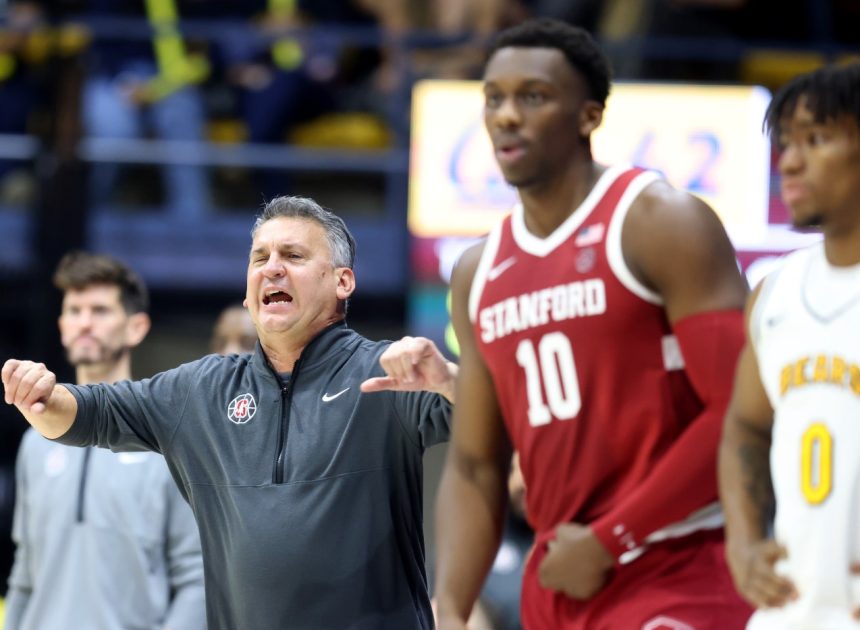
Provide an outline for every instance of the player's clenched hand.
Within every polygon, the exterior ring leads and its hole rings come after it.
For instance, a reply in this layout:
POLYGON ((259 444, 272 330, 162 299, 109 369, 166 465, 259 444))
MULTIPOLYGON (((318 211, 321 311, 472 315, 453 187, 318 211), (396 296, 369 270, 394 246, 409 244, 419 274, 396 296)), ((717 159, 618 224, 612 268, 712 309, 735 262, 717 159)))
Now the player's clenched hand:
POLYGON ((45 403, 50 397, 56 382, 56 376, 46 368, 44 364, 13 359, 8 359, 2 369, 2 380, 4 388, 4 398, 6 403, 16 405, 19 409, 39 414, 45 411, 45 403))
POLYGON ((776 570, 776 563, 787 557, 786 549, 772 539, 767 539, 744 545, 736 543, 727 545, 727 560, 738 592, 753 605, 759 608, 780 607, 797 597, 796 588, 790 580, 778 574, 776 570))
POLYGON ((361 390, 365 392, 374 392, 386 390, 405 391, 414 391, 425 390, 440 393, 453 401, 453 385, 457 367, 445 359, 432 340, 421 337, 411 337, 407 336, 389 346, 380 357, 380 365, 386 373, 385 377, 370 378, 362 383, 361 390))
POLYGON ((575 523, 563 523, 556 528, 556 538, 548 543, 548 550, 537 570, 542 587, 565 593, 569 597, 580 600, 587 600, 596 594, 603 586, 607 580, 614 561, 611 555, 593 533, 590 527, 575 523))

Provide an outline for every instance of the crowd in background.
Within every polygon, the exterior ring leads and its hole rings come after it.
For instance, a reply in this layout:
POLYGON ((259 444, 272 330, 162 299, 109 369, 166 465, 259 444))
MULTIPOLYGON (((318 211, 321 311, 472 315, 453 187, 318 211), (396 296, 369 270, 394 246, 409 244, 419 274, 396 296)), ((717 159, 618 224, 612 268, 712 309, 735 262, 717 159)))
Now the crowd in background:
MULTIPOLYGON (((494 0, 418 2, 414 0, 255 0, 241 3, 213 0, 49 0, 8 2, 0 42, 0 133, 45 135, 57 111, 56 58, 74 58, 80 62, 81 79, 76 91, 62 96, 62 110, 77 112, 80 135, 99 139, 152 137, 170 141, 240 142, 369 148, 407 142, 409 87, 418 78, 477 78, 483 59, 483 45, 490 34, 531 15, 558 17, 590 29, 604 42, 619 78, 778 83, 802 66, 806 49, 823 55, 853 44, 848 26, 860 10, 849 1, 778 3, 766 0, 494 0), (760 52, 772 48, 784 56, 760 60, 760 52)), ((164 169, 158 185, 164 205, 179 217, 195 220, 221 192, 203 167, 185 164, 164 169)), ((89 193, 94 206, 145 195, 149 182, 131 181, 115 187, 121 168, 102 162, 94 168, 89 193)), ((7 160, 0 164, 0 203, 23 202, 33 197, 34 184, 26 170, 7 160)), ((248 187, 269 197, 284 193, 289 180, 265 171, 255 173, 248 187)))

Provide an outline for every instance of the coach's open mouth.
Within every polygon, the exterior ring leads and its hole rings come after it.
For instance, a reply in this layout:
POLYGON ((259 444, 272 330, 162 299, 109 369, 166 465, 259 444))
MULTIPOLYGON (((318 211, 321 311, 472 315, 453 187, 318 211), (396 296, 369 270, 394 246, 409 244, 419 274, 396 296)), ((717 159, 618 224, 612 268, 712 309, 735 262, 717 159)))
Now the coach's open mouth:
POLYGON ((268 305, 272 303, 292 302, 293 299, 291 295, 283 291, 279 290, 273 290, 265 293, 262 301, 264 305, 268 305))

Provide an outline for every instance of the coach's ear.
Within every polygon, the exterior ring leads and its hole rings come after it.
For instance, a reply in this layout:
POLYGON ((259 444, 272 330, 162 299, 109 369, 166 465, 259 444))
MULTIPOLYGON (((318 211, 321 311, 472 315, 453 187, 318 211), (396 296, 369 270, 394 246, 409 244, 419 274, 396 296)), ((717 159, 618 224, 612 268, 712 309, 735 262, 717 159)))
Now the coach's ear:
POLYGON ((137 313, 130 316, 126 325, 126 346, 131 348, 135 347, 141 343, 148 333, 151 327, 151 319, 147 313, 137 313))
POLYGON ((345 267, 340 267, 335 269, 335 273, 337 276, 337 282, 336 295, 338 300, 347 300, 355 290, 356 286, 355 275, 352 269, 345 267))

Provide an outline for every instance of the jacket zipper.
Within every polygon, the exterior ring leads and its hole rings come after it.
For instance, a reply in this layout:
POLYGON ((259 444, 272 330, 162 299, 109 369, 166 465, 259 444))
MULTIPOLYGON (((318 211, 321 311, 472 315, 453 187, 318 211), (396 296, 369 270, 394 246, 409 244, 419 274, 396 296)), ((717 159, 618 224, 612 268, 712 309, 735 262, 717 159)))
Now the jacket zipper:
POLYGON ((293 386, 298 374, 301 361, 301 355, 294 365, 290 378, 287 384, 281 387, 281 423, 279 428, 278 447, 274 469, 274 484, 283 484, 284 474, 286 445, 289 431, 289 424, 293 386))
POLYGON ((91 453, 93 447, 85 447, 80 475, 77 503, 76 520, 79 524, 84 521, 84 508, 86 484, 87 481, 89 461, 91 453))
MULTIPOLYGON (((281 386, 281 422, 278 433, 278 447, 274 463, 273 483, 280 484, 284 482, 284 475, 286 451, 286 445, 288 436, 292 394, 296 380, 299 374, 300 367, 309 347, 329 331, 346 326, 344 321, 338 321, 330 325, 314 337, 302 351, 294 365, 288 384, 281 386)), ((281 378, 269 364, 270 371, 279 383, 281 378)))

